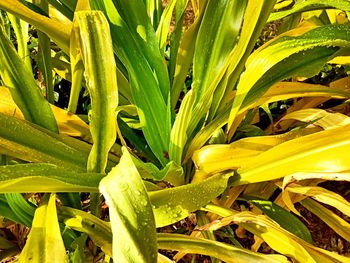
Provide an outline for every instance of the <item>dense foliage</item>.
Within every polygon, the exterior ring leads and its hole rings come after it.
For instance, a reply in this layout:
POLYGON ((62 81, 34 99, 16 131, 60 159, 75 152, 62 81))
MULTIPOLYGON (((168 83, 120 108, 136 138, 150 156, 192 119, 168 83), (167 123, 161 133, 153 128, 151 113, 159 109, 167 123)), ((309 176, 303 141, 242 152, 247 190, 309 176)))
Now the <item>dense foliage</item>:
POLYGON ((345 240, 350 242, 350 223, 343 219, 350 216, 350 203, 341 195, 324 187, 327 181, 350 181, 350 144, 349 91, 350 79, 347 75, 350 43, 350 0, 312 0, 170 0, 164 7, 161 0, 33 0, 0 0, 1 15, 0 26, 0 152, 1 156, 0 177, 0 260, 17 260, 21 262, 172 262, 192 253, 209 256, 212 262, 350 262, 350 258, 316 246, 307 223, 300 212, 302 208, 316 215, 345 240), (57 95, 62 96, 68 82, 70 89, 67 108, 59 107, 57 95), (163 227, 183 223, 185 219, 193 226, 169 233, 163 227), (20 233, 15 241, 9 237, 15 228, 30 229, 29 233, 20 233), (184 23, 188 6, 193 10, 194 22, 184 23), (242 238, 249 231, 253 245, 242 244, 242 238), (262 253, 261 247, 268 247, 270 253, 262 253), (178 251, 173 257, 168 251, 178 251))

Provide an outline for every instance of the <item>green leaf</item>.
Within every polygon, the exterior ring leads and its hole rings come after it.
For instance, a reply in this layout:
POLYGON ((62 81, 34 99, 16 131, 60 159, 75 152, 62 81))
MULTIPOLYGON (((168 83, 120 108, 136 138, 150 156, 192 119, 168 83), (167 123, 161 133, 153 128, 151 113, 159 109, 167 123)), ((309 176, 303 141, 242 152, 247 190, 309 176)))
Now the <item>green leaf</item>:
MULTIPOLYGON (((51 62, 51 47, 50 38, 44 33, 38 31, 38 57, 37 55, 38 63, 38 69, 42 74, 42 79, 38 78, 41 85, 43 85, 46 91, 46 97, 49 103, 53 104, 55 99, 54 98, 54 89, 53 76, 51 62)), ((49 14, 49 5, 47 0, 34 0, 33 4, 34 3, 39 7, 45 12, 49 14)))
POLYGON ((152 205, 157 227, 161 227, 172 224, 188 216, 190 212, 196 211, 219 195, 226 189, 228 181, 231 176, 231 174, 222 175, 218 174, 200 182, 190 184, 162 190, 150 192, 149 194, 152 205))
MULTIPOLYGON (((142 1, 136 0, 114 0, 114 5, 122 20, 124 21, 127 28, 132 37, 133 38, 128 40, 134 42, 140 50, 137 52, 142 52, 142 55, 146 58, 149 65, 144 65, 141 67, 147 66, 148 70, 148 75, 152 69, 152 73, 157 81, 158 88, 161 92, 164 101, 167 102, 170 86, 167 69, 163 54, 159 49, 158 41, 154 30, 147 15, 147 11, 142 1)), ((130 48, 130 46, 124 46, 121 48, 125 49, 130 48)), ((132 56, 127 58, 127 60, 134 59, 132 56)), ((130 68, 126 65, 128 69, 130 68)))
POLYGON ((75 7, 74 2, 77 2, 75 1, 67 1, 53 0, 49 0, 49 3, 62 14, 66 17, 71 20, 73 20, 74 13, 75 7))
POLYGON ((157 235, 158 245, 159 249, 175 250, 187 253, 193 254, 197 254, 208 255, 219 259, 226 262, 235 263, 264 262, 268 263, 277 262, 288 262, 287 258, 281 255, 266 255, 250 251, 250 250, 238 248, 234 246, 228 245, 222 242, 213 241, 202 238, 192 237, 184 235, 176 234, 170 234, 160 233, 157 235))
POLYGON ((160 167, 161 166, 158 159, 157 158, 149 147, 145 139, 142 135, 140 131, 130 128, 122 119, 118 117, 117 122, 118 120, 118 125, 120 129, 122 135, 129 140, 130 144, 140 153, 138 154, 143 156, 143 155, 150 161, 158 167, 160 167))
POLYGON ((152 24, 155 29, 158 27, 163 11, 162 2, 161 0, 144 0, 147 10, 148 15, 152 24))
POLYGON ((254 102, 266 92, 268 88, 280 80, 299 75, 306 76, 311 76, 317 73, 324 64, 336 54, 341 48, 350 46, 349 27, 344 25, 331 25, 322 27, 310 28, 310 27, 293 30, 269 42, 253 53, 246 62, 246 71, 242 74, 237 87, 237 91, 228 122, 231 136, 236 129, 239 123, 235 120, 243 104, 249 104, 254 102))
POLYGON ((4 217, 15 222, 21 223, 25 223, 23 222, 22 222, 20 217, 19 217, 13 212, 11 208, 7 202, 6 197, 2 194, 0 194, 0 216, 4 217))
POLYGON ((38 263, 52 263, 56 262, 58 263, 67 262, 66 250, 63 243, 58 223, 55 200, 56 202, 55 194, 51 194, 49 199, 44 197, 44 199, 42 203, 35 213, 31 231, 30 232, 25 246, 20 256, 19 261, 21 263, 29 262, 38 263))
POLYGON ((91 150, 88 161, 88 171, 93 172, 99 172, 103 173, 107 164, 109 150, 115 142, 116 136, 116 117, 115 113, 118 103, 118 97, 116 65, 114 58, 111 36, 107 20, 102 12, 98 11, 80 11, 75 13, 74 23, 71 44, 71 55, 76 56, 80 53, 84 66, 87 86, 91 99, 91 115, 90 128, 94 144, 91 150), (102 62, 100 58, 104 58, 102 62))
POLYGON ((0 141, 0 152, 13 157, 32 162, 43 162, 54 164, 60 167, 69 169, 72 171, 85 171, 89 151, 91 149, 89 145, 75 139, 53 133, 47 130, 43 129, 28 122, 10 116, 4 115, 0 113, 0 141))
POLYGON ((183 168, 172 161, 167 164, 164 168, 160 170, 152 163, 145 163, 137 158, 133 157, 133 161, 138 171, 142 177, 159 181, 163 180, 169 182, 173 185, 175 186, 182 185, 184 182, 184 175, 183 168))
POLYGON ((127 149, 123 147, 123 154, 119 164, 104 178, 100 181, 100 190, 106 199, 108 205, 113 235, 113 257, 115 262, 144 262, 146 263, 157 262, 156 228, 152 209, 146 189, 127 149))
MULTIPOLYGON (((78 0, 57 0, 59 1, 73 12, 74 12, 74 11, 76 8, 78 0)), ((50 4, 51 2, 52 1, 58 1, 56 0, 50 0, 50 4)))
POLYGON ((97 246, 101 247, 103 252, 110 256, 112 255, 112 234, 110 222, 106 222, 91 214, 80 210, 67 207, 61 207, 58 211, 59 220, 64 222, 66 226, 72 229, 88 234, 97 246))
POLYGON ((15 102, 19 107, 24 115, 25 119, 50 130, 54 132, 58 132, 57 124, 50 106, 49 104, 42 95, 36 83, 31 70, 18 55, 11 42, 4 33, 2 25, 0 28, 0 75, 4 84, 8 87, 15 102))
MULTIPOLYGON (((184 35, 183 24, 187 12, 185 12, 188 5, 189 0, 176 0, 174 20, 175 26, 169 37, 170 39, 169 44, 170 42, 170 51, 168 67, 170 82, 172 86, 175 75, 176 64, 178 55, 180 50, 179 48, 184 35)), ((177 101, 178 97, 177 90, 175 99, 171 96, 172 109, 174 108, 173 101, 177 101)), ((182 71, 186 72, 188 69, 188 65, 184 65, 183 62, 181 65, 183 66, 182 71)), ((192 56, 188 55, 188 60, 192 62, 193 51, 192 56)), ((198 14, 195 14, 195 20, 199 19, 198 18, 198 14)), ((173 92, 174 88, 171 88, 171 94, 175 94, 173 92)), ((181 86, 183 86, 185 79, 182 80, 181 86)), ((185 57, 179 58, 181 60, 186 60, 185 57)), ((194 47, 195 40, 192 44, 194 47)), ((189 50, 184 50, 185 53, 189 50)), ((192 22, 195 23, 197 22, 192 22)))
MULTIPOLYGON (((200 101, 209 105, 208 101, 201 101, 204 93, 209 89, 214 89, 211 85, 220 71, 222 71, 229 57, 230 53, 238 41, 238 37, 243 19, 244 12, 247 4, 246 0, 243 1, 209 0, 198 34, 196 41, 196 47, 194 55, 193 68, 193 88, 196 98, 196 102, 200 101)), ((211 90, 212 95, 214 90, 211 90)))
POLYGON ((29 51, 27 44, 29 24, 15 16, 9 13, 6 14, 11 22, 12 27, 16 35, 17 44, 18 46, 17 48, 19 57, 24 61, 27 67, 31 69, 31 63, 29 51))
POLYGON ((243 200, 244 199, 258 207, 265 214, 275 221, 282 227, 288 231, 294 234, 307 242, 311 244, 313 243, 312 237, 307 227, 295 216, 290 212, 284 209, 278 205, 270 201, 264 200, 254 197, 243 196, 243 200))
POLYGON ((84 251, 85 250, 86 242, 88 237, 86 234, 82 234, 82 235, 74 240, 73 245, 72 245, 75 250, 74 251, 70 257, 71 262, 74 263, 82 263, 86 262, 84 251))
POLYGON ((8 193, 4 195, 11 209, 16 215, 16 216, 21 220, 16 222, 18 222, 25 225, 29 227, 32 225, 32 222, 36 207, 31 203, 28 202, 21 194, 17 193, 8 193))
POLYGON ((134 102, 137 108, 144 135, 150 147, 163 166, 167 164, 168 159, 163 156, 165 152, 168 152, 171 124, 168 115, 168 109, 169 105, 167 105, 170 87, 168 74, 164 59, 160 52, 154 30, 150 22, 143 2, 138 0, 126 1, 114 1, 114 5, 111 1, 103 0, 91 1, 91 7, 104 11, 110 22, 111 32, 115 50, 117 55, 127 68, 131 85, 131 90, 134 102))
POLYGON ((16 165, 0 166, 0 193, 12 193, 35 192, 97 192, 98 185, 103 176, 102 174, 92 173, 80 173, 72 171, 50 164, 20 164, 16 165))
POLYGON ((31 7, 35 7, 38 9, 34 11, 28 7, 22 2, 29 3, 25 1, 11 0, 6 1, 0 1, 0 8, 22 19, 48 35, 56 44, 60 46, 64 52, 68 53, 69 49, 69 41, 71 28, 71 24, 64 24, 57 21, 58 20, 51 19, 44 15, 40 13, 39 8, 32 4, 30 4, 31 7))
MULTIPOLYGON (((186 122, 181 128, 191 140, 194 135, 206 116, 207 112, 210 108, 212 103, 214 93, 227 68, 231 53, 237 43, 240 30, 243 19, 244 12, 247 2, 245 1, 215 1, 213 0, 208 2, 199 30, 196 42, 196 46, 193 63, 193 81, 192 88, 194 99, 194 105, 186 110, 191 112, 191 119, 186 122)), ((180 149, 183 148, 180 144, 180 149)))
POLYGON ((334 8, 347 11, 350 11, 350 2, 346 0, 310 0, 306 1, 296 1, 296 3, 290 8, 286 10, 275 12, 271 14, 268 20, 268 22, 274 21, 285 17, 294 14, 309 11, 323 9, 329 9, 334 8))

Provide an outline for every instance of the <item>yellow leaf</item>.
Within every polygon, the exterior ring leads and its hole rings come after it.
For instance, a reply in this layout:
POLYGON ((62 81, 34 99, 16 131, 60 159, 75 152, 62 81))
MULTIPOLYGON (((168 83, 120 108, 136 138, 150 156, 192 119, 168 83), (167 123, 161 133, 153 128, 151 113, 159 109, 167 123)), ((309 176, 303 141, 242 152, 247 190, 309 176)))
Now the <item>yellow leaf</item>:
POLYGON ((301 136, 314 131, 310 129, 302 129, 298 130, 292 131, 281 135, 265 136, 245 138, 227 145, 228 144, 219 144, 209 145, 202 148, 194 153, 192 158, 197 169, 193 179, 193 182, 202 180, 214 173, 217 173, 223 171, 236 169, 241 167, 252 158, 284 142, 301 136))
MULTIPOLYGON (((76 115, 68 112, 58 107, 51 105, 53 112, 58 123, 60 133, 75 137, 80 137, 87 141, 91 141, 91 137, 89 129, 89 126, 76 115)), ((21 119, 24 119, 23 115, 19 109, 14 102, 8 89, 4 87, 0 87, 0 98, 1 96, 0 105, 0 112, 1 112, 7 115, 14 116, 21 119)))
POLYGON ((19 261, 21 263, 31 262, 34 263, 58 263, 67 262, 66 250, 61 235, 57 217, 55 198, 55 194, 51 194, 49 200, 44 201, 40 207, 36 209, 32 224, 32 228, 25 246, 20 256, 19 261))
POLYGON ((343 219, 338 216, 332 211, 326 208, 317 202, 309 198, 307 198, 300 202, 303 206, 317 216, 329 226, 338 234, 346 240, 350 242, 350 224, 343 219))
POLYGON ((309 122, 310 122, 323 128, 324 129, 330 129, 348 125, 350 124, 350 117, 340 113, 331 113, 321 109, 305 109, 297 111, 296 111, 286 115, 277 123, 282 122, 285 120, 289 120, 292 119, 308 123, 309 122))
POLYGON ((276 146, 269 150, 253 158, 244 164, 244 166, 237 170, 240 176, 239 180, 235 181, 234 185, 244 184, 272 180, 280 178, 298 172, 344 172, 350 170, 350 156, 346 154, 350 149, 350 125, 323 131, 291 140, 276 146))
MULTIPOLYGON (((334 207, 338 209, 341 212, 348 216, 350 216, 350 203, 346 201, 343 197, 338 194, 335 193, 324 188, 315 186, 311 186, 305 187, 307 186, 300 186, 292 185, 287 188, 288 191, 299 194, 303 195, 308 196, 315 200, 334 207)), ((350 181, 350 178, 347 180, 350 181)))

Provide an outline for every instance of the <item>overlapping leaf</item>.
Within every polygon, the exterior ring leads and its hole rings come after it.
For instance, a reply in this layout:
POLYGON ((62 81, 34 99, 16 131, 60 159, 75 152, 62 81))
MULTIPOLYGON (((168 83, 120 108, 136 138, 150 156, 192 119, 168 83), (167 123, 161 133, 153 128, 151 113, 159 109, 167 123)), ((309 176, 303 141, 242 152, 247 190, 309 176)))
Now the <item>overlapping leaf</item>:
POLYGON ((199 182, 162 190, 150 192, 149 194, 152 205, 157 227, 160 227, 172 224, 183 219, 189 215, 189 213, 197 210, 208 203, 222 193, 226 188, 231 174, 221 175, 220 174, 199 182))
POLYGON ((1 25, 0 27, 0 56, 1 60, 0 67, 0 75, 4 83, 9 89, 14 100, 21 110, 25 118, 25 119, 50 130, 54 132, 58 131, 57 125, 53 114, 48 102, 42 95, 36 84, 34 77, 32 76, 32 72, 19 56, 11 42, 5 34, 1 25))
POLYGON ((284 17, 297 13, 309 11, 313 10, 326 9, 334 8, 342 10, 350 11, 350 5, 349 1, 345 0, 325 0, 321 1, 317 0, 309 0, 307 1, 297 1, 292 7, 282 11, 275 12, 271 14, 268 21, 272 21, 284 18, 284 17))
POLYGON ((119 164, 101 181, 99 188, 106 199, 108 205, 113 235, 113 255, 114 261, 121 262, 144 262, 146 263, 157 262, 156 228, 152 209, 150 201, 141 177, 136 168, 129 153, 128 153, 125 147, 119 164))
POLYGON ((20 1, 16 0, 10 0, 6 1, 0 1, 0 8, 22 19, 32 25, 36 26, 40 30, 45 33, 57 43, 64 52, 69 53, 69 43, 71 27, 71 23, 66 24, 60 23, 38 12, 36 12, 29 8, 20 1))
POLYGON ((218 144, 208 145, 195 152, 194 153, 192 159, 194 161, 196 168, 196 173, 193 179, 195 181, 200 180, 215 173, 227 170, 234 170, 246 165, 246 163, 254 157, 282 143, 296 138, 305 135, 315 132, 313 129, 302 129, 298 130, 294 130, 284 134, 271 136, 267 136, 251 137, 242 139, 229 144, 218 144))
POLYGON ((340 172, 349 171, 350 156, 342 154, 348 151, 350 146, 350 140, 349 125, 341 127, 323 131, 285 142, 248 161, 242 168, 237 170, 241 177, 234 184, 242 184, 272 180, 298 172, 340 172))
POLYGON ((69 171, 66 169, 50 164, 21 164, 17 165, 0 166, 0 193, 12 193, 35 192, 97 192, 99 183, 102 178, 102 174, 92 173, 81 173, 69 171))
POLYGON ((34 217, 31 230, 24 248, 20 255, 19 262, 23 263, 29 261, 35 263, 57 262, 58 263, 67 262, 67 257, 66 252, 59 228, 56 209, 56 202, 55 194, 51 194, 50 198, 44 201, 36 211, 34 217))
POLYGON ((83 142, 66 137, 58 135, 47 130, 42 129, 27 122, 16 118, 0 114, 0 121, 2 124, 0 127, 0 152, 26 161, 35 162, 50 163, 75 171, 82 171, 86 170, 87 157, 90 150, 90 146, 83 142))
POLYGON ((171 116, 169 116, 169 110, 168 99, 170 88, 168 75, 164 60, 159 49, 158 44, 154 30, 148 18, 145 6, 142 1, 115 1, 114 4, 110 1, 98 0, 100 1, 90 1, 93 8, 104 11, 110 22, 111 32, 115 51, 128 70, 131 86, 132 95, 137 108, 142 127, 143 132, 150 147, 161 163, 164 165, 169 161, 164 157, 164 153, 168 151, 171 123, 171 116))
POLYGON ((348 26, 338 25, 332 25, 320 27, 295 29, 278 38, 267 43, 251 55, 246 64, 246 70, 242 75, 240 79, 228 122, 231 136, 239 124, 239 119, 235 120, 241 108, 243 103, 253 103, 268 90, 267 89, 277 82, 283 79, 300 74, 304 76, 311 76, 317 73, 321 66, 343 47, 348 47, 350 42, 349 34, 343 34, 350 29, 348 26), (287 69, 281 71, 281 67, 287 69))

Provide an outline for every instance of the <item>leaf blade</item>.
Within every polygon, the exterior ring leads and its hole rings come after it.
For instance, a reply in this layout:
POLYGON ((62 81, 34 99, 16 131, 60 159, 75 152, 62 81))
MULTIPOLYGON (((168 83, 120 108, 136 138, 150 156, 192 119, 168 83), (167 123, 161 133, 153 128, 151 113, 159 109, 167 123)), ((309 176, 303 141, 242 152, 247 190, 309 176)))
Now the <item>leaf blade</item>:
POLYGON ((112 230, 113 234, 113 256, 115 261, 122 262, 157 262, 156 228, 152 209, 147 192, 140 176, 130 156, 125 147, 119 164, 104 178, 101 180, 99 188, 106 200, 109 207, 112 230))
POLYGON ((66 251, 63 242, 58 223, 56 207, 55 200, 55 194, 51 194, 49 200, 45 202, 36 210, 33 221, 32 228, 28 237, 28 239, 19 259, 19 262, 23 263, 29 260, 34 263, 38 263, 40 262, 44 263, 53 262, 61 263, 67 261, 66 251))

